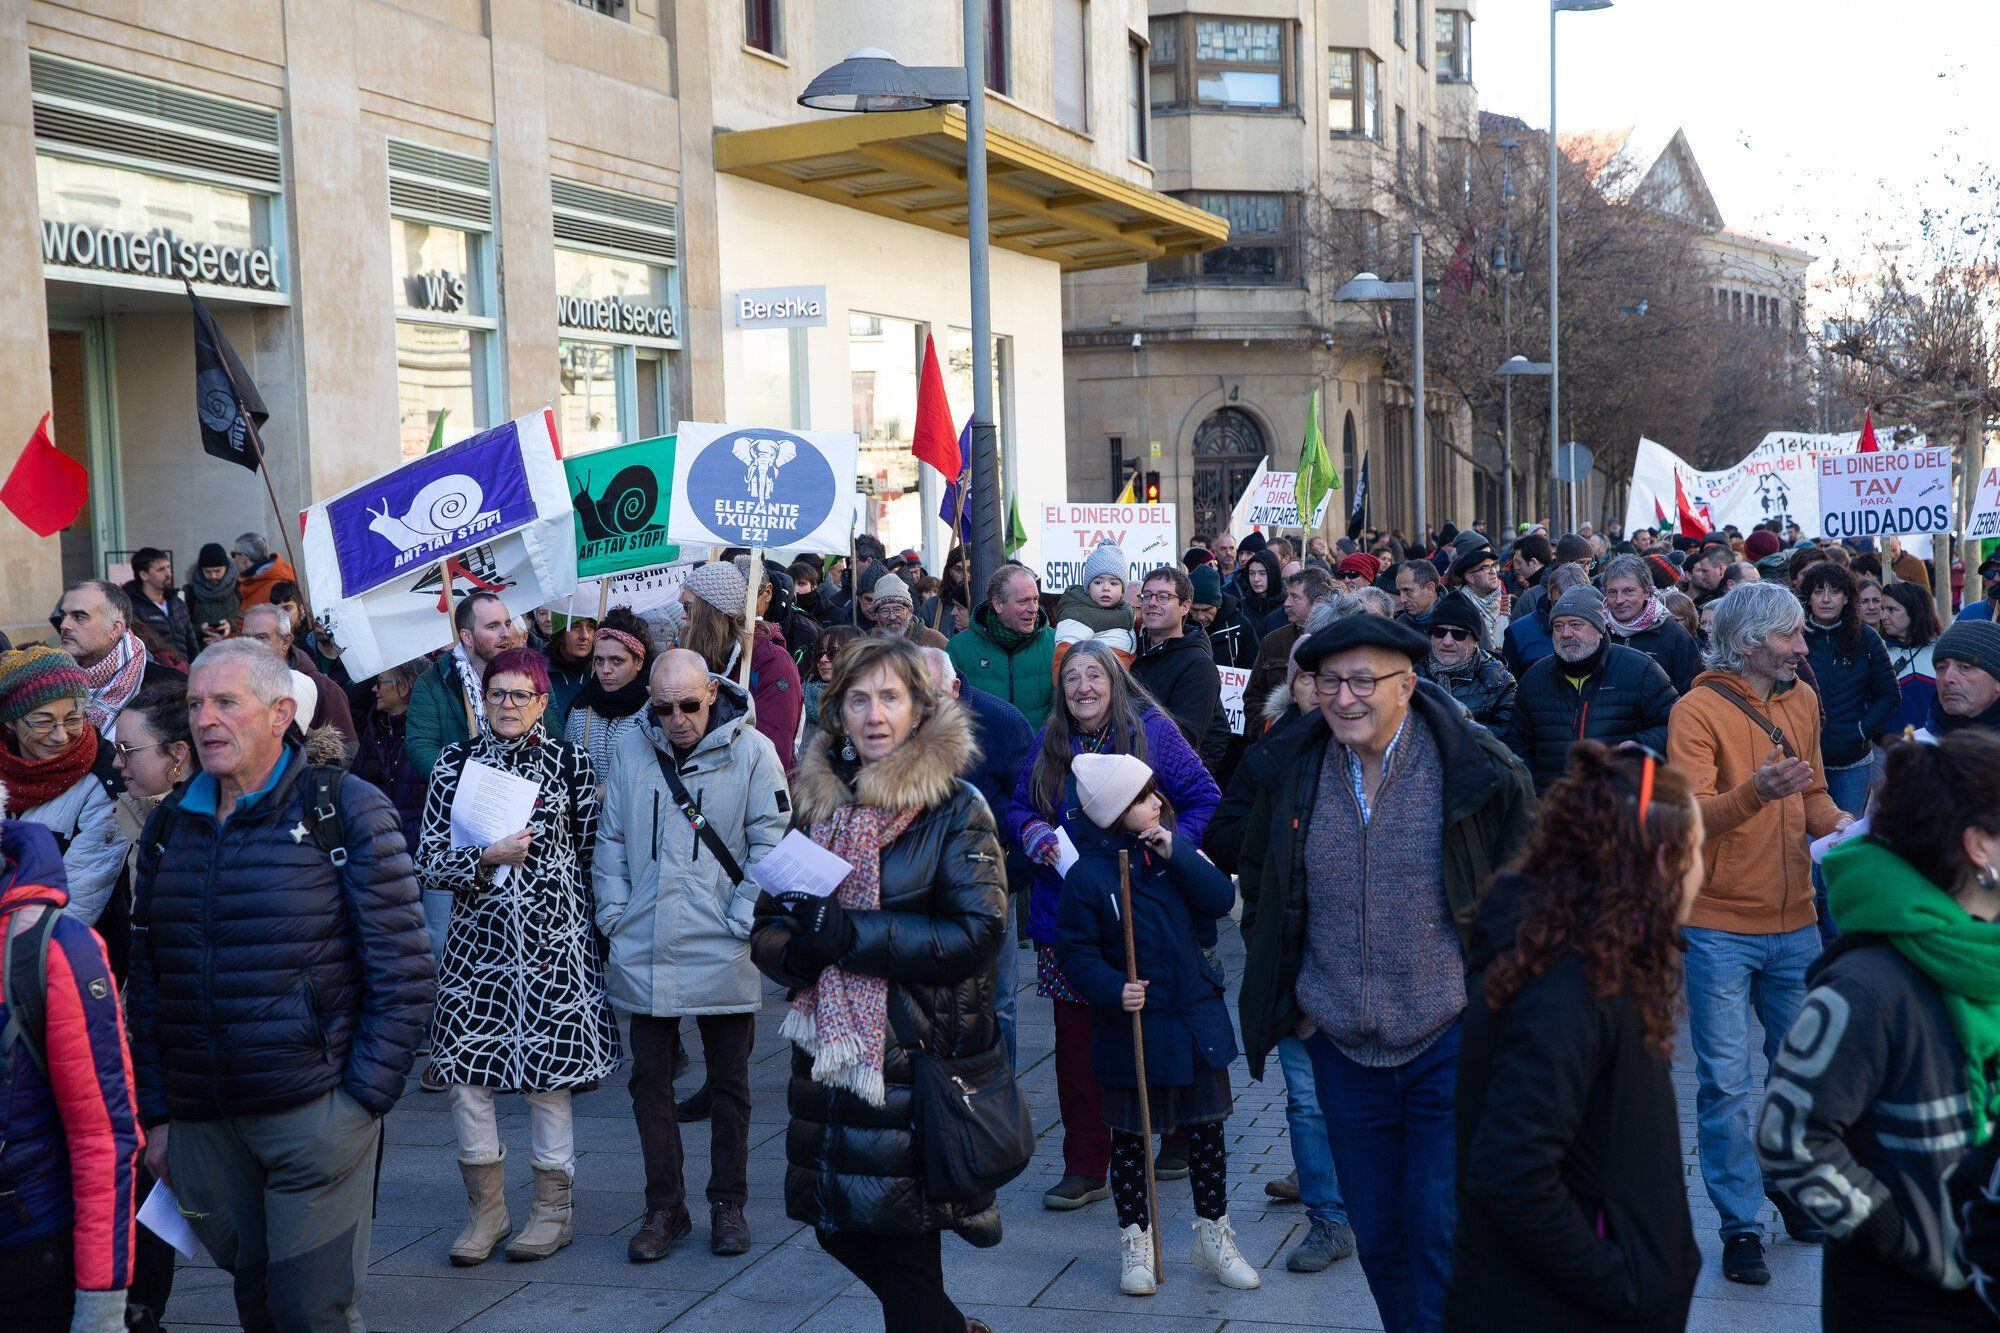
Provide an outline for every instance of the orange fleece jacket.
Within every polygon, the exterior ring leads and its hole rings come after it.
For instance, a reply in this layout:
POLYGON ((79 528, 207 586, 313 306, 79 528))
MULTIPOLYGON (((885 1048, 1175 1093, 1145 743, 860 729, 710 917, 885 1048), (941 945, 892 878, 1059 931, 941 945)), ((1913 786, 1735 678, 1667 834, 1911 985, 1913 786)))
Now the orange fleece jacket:
POLYGON ((1816 922, 1808 842, 1831 832, 1844 815, 1829 797, 1819 756, 1821 721, 1817 693, 1800 681, 1762 701, 1734 674, 1705 670, 1670 712, 1669 761, 1687 778, 1700 805, 1706 831, 1706 882, 1692 910, 1689 925, 1743 934, 1773 934, 1797 929, 1816 922), (1764 730, 1705 683, 1712 682, 1743 700, 1781 730, 1795 754, 1813 764, 1812 782, 1803 792, 1767 804, 1754 787, 1754 775, 1774 747, 1764 730))

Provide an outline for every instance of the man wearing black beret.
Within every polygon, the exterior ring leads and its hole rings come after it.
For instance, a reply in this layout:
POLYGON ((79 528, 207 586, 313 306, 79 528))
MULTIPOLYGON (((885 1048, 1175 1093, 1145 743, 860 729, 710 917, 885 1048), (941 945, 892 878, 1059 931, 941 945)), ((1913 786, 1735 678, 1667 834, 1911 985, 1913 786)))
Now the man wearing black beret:
POLYGON ((1299 671, 1314 676, 1318 709, 1280 726, 1248 753, 1203 842, 1222 869, 1239 874, 1247 955, 1239 1003, 1243 1042, 1253 1075, 1262 1078, 1265 1057, 1283 1040, 1300 1039, 1309 1058, 1334 1164, 1370 1287, 1388 1329, 1432 1328, 1440 1321, 1448 1277, 1454 1215, 1454 1095, 1460 1016, 1466 1004, 1465 961, 1485 883, 1524 841, 1535 814, 1533 783, 1513 754, 1438 687, 1417 677, 1432 648, 1425 636, 1382 616, 1349 615, 1312 634, 1296 648, 1299 671))

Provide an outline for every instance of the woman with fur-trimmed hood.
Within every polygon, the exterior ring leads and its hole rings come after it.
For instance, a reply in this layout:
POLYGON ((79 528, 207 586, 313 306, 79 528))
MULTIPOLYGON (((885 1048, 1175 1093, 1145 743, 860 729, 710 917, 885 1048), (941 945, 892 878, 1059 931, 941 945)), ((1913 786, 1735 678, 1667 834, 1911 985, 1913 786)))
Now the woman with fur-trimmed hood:
POLYGON ((889 1329, 984 1328, 960 1315, 943 1289, 940 1234, 949 1228, 980 1247, 997 1243, 1001 1225, 991 1195, 964 1205, 926 1199, 913 1120, 911 1045, 942 1061, 987 1052, 1001 1039, 995 1012, 996 962, 1006 919, 1004 875, 993 816, 977 789, 958 778, 978 752, 958 702, 936 693, 917 645, 905 638, 859 639, 841 653, 792 781, 796 825, 854 868, 833 895, 788 906, 765 894, 758 899, 750 952, 760 971, 792 992, 782 1032, 793 1041, 785 1194, 788 1216, 814 1227, 820 1244, 895 1310, 889 1329))

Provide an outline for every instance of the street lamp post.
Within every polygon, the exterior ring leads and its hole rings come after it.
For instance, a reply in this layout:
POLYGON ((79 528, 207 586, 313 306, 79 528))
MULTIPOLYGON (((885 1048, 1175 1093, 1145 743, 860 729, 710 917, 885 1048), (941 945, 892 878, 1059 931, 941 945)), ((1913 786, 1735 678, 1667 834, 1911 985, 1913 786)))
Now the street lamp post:
POLYGON ((990 302, 988 188, 984 98, 985 80, 984 7, 979 0, 962 0, 963 66, 906 67, 878 48, 863 48, 815 77, 797 99, 800 105, 819 110, 866 113, 917 110, 952 104, 964 106, 966 125, 966 184, 974 411, 967 427, 973 524, 970 558, 973 586, 982 588, 1004 560, 1003 537, 1004 508, 992 398, 993 377, 990 302))
POLYGON ((1548 376, 1554 368, 1551 363, 1530 362, 1525 356, 1513 355, 1493 372, 1503 380, 1503 529, 1513 531, 1512 463, 1513 447, 1511 406, 1512 385, 1515 378, 1523 376, 1548 376))
POLYGON ((1548 145, 1548 189, 1550 292, 1550 335, 1549 408, 1551 444, 1560 439, 1559 391, 1559 191, 1557 124, 1557 101, 1556 16, 1562 12, 1590 12, 1610 8, 1613 0, 1551 0, 1550 9, 1549 71, 1550 77, 1548 145))
POLYGON ((1412 376, 1414 396, 1413 427, 1416 541, 1421 544, 1427 537, 1424 395, 1425 386, 1423 320, 1424 290, 1423 265, 1423 232, 1412 228, 1412 281, 1399 283, 1386 282, 1373 272, 1361 272, 1335 292, 1331 300, 1343 303, 1381 303, 1391 301, 1411 301, 1413 308, 1413 355, 1412 376))

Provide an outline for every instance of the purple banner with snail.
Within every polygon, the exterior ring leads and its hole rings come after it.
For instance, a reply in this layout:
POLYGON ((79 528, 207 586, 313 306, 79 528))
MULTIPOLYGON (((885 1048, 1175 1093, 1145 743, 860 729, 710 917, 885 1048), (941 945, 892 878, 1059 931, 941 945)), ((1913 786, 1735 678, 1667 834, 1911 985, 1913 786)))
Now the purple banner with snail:
POLYGON ((669 435, 568 458, 564 464, 575 515, 579 577, 587 579, 670 563, 679 559, 679 546, 667 541, 667 525, 677 437, 669 435))

